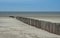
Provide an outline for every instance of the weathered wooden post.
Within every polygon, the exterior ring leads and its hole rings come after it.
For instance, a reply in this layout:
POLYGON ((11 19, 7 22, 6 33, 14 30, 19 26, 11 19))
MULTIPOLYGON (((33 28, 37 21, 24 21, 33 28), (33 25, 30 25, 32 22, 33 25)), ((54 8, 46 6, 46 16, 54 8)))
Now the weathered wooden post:
POLYGON ((31 25, 34 26, 33 23, 34 25, 33 20, 33 19, 31 19, 31 25))
POLYGON ((60 35, 60 24, 58 23, 55 24, 55 28, 54 31, 55 29, 54 33, 60 35))
POLYGON ((28 18, 28 23, 30 26, 30 18, 28 18))
POLYGON ((45 30, 50 32, 50 24, 52 23, 48 22, 47 21, 45 28, 45 30))
POLYGON ((37 27, 40 28, 41 28, 41 21, 37 20, 37 27))
POLYGON ((37 19, 36 21, 35 19, 35 27, 37 27, 38 23, 37 19))
POLYGON ((41 28, 45 30, 46 22, 45 21, 41 21, 41 28))
POLYGON ((50 32, 53 33, 53 23, 51 23, 50 26, 50 32))

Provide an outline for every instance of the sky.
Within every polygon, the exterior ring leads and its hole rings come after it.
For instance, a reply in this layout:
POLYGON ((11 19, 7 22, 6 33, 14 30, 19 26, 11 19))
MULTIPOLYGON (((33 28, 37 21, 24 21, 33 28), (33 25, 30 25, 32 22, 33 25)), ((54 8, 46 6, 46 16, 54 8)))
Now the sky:
POLYGON ((0 11, 60 11, 60 0, 0 0, 0 11))

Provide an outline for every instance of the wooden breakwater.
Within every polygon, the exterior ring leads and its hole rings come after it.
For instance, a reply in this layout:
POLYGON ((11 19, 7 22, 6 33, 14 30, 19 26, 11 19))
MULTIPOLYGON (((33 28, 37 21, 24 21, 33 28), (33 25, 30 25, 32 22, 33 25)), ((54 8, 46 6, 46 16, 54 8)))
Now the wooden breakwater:
POLYGON ((29 25, 34 26, 41 29, 48 31, 48 32, 60 35, 60 23, 54 23, 46 21, 42 21, 42 20, 35 19, 24 17, 18 17, 18 16, 15 18, 29 25))

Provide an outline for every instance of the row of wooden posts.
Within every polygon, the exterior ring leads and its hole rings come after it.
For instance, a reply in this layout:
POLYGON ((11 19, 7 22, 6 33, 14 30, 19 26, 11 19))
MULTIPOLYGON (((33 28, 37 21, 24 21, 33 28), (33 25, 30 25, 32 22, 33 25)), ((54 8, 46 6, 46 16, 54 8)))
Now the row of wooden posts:
POLYGON ((60 23, 53 23, 45 21, 38 20, 29 18, 23 17, 17 17, 15 18, 29 25, 34 26, 41 29, 48 31, 48 32, 60 35, 60 23))

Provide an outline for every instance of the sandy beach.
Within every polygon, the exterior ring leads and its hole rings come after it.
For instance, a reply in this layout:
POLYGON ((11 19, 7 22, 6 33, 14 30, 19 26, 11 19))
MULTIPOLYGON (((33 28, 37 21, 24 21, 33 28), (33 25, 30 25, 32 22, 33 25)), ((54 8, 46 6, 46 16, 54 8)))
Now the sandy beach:
POLYGON ((60 38, 60 35, 56 35, 48 32, 34 27, 26 24, 22 22, 15 19, 16 18, 4 17, 0 17, 0 38, 60 38))

